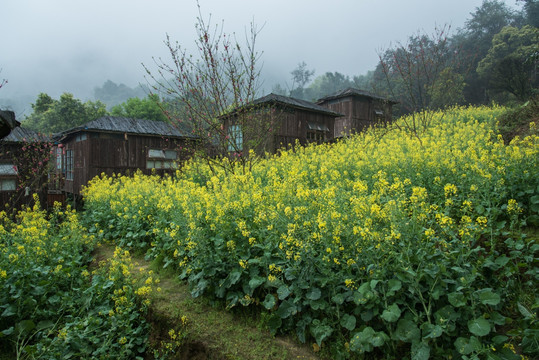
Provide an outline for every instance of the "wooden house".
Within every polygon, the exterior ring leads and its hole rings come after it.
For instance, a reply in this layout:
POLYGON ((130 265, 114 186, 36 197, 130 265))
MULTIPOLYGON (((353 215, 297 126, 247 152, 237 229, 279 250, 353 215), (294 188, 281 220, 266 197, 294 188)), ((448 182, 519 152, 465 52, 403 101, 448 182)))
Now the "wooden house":
POLYGON ((333 140, 335 118, 342 116, 340 113, 307 101, 274 94, 270 94, 253 101, 248 105, 234 110, 221 117, 224 123, 224 131, 227 135, 229 152, 246 152, 251 149, 259 153, 268 152, 275 153, 278 149, 291 146, 298 141, 303 145, 314 142, 319 143, 333 140))
POLYGON ((362 131, 365 128, 377 124, 390 122, 392 119, 392 106, 397 103, 395 102, 373 94, 366 91, 352 88, 348 88, 331 95, 327 96, 318 100, 315 104, 344 115, 335 119, 334 136, 338 138, 362 131))
POLYGON ((33 195, 37 194, 42 206, 46 206, 48 167, 50 156, 51 143, 50 138, 28 129, 19 127, 15 127, 10 134, 0 140, 0 210, 8 208, 15 209, 20 209, 23 205, 32 206, 34 203, 33 195))
POLYGON ((119 117, 105 116, 81 126, 65 131, 56 137, 56 145, 54 155, 56 159, 56 172, 61 174, 61 179, 55 190, 78 197, 83 186, 87 185, 91 179, 103 173, 108 175, 117 174, 132 174, 138 170, 146 174, 162 174, 175 172, 181 161, 185 160, 190 156, 195 137, 185 128, 174 127, 164 122, 119 117))

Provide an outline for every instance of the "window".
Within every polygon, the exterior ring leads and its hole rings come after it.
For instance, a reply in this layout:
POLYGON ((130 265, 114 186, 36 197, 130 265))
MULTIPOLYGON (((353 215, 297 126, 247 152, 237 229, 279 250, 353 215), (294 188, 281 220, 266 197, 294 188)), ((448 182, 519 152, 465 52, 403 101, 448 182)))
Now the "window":
POLYGON ((228 134, 229 140, 228 147, 228 151, 242 151, 243 149, 243 135, 241 125, 230 125, 228 128, 228 134))
POLYGON ((307 128, 306 139, 308 143, 312 143, 313 142, 319 144, 323 143, 325 141, 326 137, 326 133, 329 133, 329 128, 324 124, 320 124, 312 122, 308 122, 307 124, 307 128))
POLYGON ((176 162, 177 158, 177 151, 173 150, 169 150, 149 149, 148 153, 147 164, 147 169, 177 169, 177 164, 176 162))
POLYGON ((75 139, 77 143, 78 142, 88 139, 87 138, 87 134, 85 133, 81 133, 83 134, 78 134, 75 139))
POLYGON ((66 159, 65 163, 66 167, 66 180, 73 180, 74 177, 73 172, 73 150, 67 150, 66 153, 66 159))
POLYGON ((63 153, 62 148, 58 147, 56 149, 56 169, 58 170, 62 170, 62 157, 63 153))
POLYGON ((3 178, 0 178, 0 191, 16 191, 16 181, 18 173, 17 167, 13 164, 0 164, 0 175, 3 178))
POLYGON ((16 179, 14 178, 6 178, 4 179, 0 179, 0 191, 15 191, 16 189, 16 179))

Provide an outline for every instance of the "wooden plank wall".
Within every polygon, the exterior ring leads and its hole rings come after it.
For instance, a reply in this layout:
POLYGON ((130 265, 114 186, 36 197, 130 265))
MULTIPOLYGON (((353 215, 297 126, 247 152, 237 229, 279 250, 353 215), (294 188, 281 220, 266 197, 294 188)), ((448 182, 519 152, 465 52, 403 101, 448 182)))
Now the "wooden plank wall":
POLYGON ((177 150, 180 162, 186 160, 190 153, 186 149, 189 145, 183 140, 176 139, 172 140, 155 136, 105 134, 102 138, 99 134, 93 134, 86 139, 78 142, 72 141, 67 144, 65 148, 74 150, 74 181, 65 180, 65 192, 79 195, 82 187, 87 185, 90 180, 103 173, 109 176, 113 174, 133 174, 139 169, 146 174, 154 173, 160 175, 173 172, 176 170, 158 170, 146 169, 147 154, 149 149, 166 149, 177 150))

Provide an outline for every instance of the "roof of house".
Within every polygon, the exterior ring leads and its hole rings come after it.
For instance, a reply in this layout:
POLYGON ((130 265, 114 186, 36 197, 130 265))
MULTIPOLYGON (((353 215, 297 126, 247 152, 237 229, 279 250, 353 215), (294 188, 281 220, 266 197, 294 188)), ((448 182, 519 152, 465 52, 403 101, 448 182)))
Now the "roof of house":
POLYGON ((177 137, 195 137, 186 125, 182 124, 178 126, 173 126, 167 122, 111 116, 104 116, 88 123, 65 131, 59 134, 61 138, 77 132, 89 130, 97 131, 123 133, 147 135, 177 137))
POLYGON ((12 111, 4 110, 0 110, 0 139, 4 138, 5 136, 9 135, 12 130, 17 127, 20 126, 20 122, 18 122, 15 118, 15 113, 12 111))
MULTIPOLYGON (((282 105, 286 107, 315 112, 321 113, 337 117, 339 117, 343 115, 316 104, 308 101, 275 94, 271 93, 271 94, 265 96, 254 100, 254 101, 244 107, 248 109, 255 107, 258 105, 262 106, 267 104, 272 105, 277 104, 282 105)), ((233 111, 223 116, 229 115, 238 111, 240 109, 236 109, 233 111)))
POLYGON ((50 137, 42 134, 30 129, 18 126, 12 130, 10 134, 3 138, 2 141, 7 142, 40 142, 51 141, 50 137))
POLYGON ((327 96, 320 99, 315 103, 319 104, 328 101, 349 96, 366 97, 378 100, 382 100, 387 101, 391 103, 396 104, 397 102, 377 95, 364 90, 353 88, 348 88, 343 90, 342 90, 335 93, 327 96))

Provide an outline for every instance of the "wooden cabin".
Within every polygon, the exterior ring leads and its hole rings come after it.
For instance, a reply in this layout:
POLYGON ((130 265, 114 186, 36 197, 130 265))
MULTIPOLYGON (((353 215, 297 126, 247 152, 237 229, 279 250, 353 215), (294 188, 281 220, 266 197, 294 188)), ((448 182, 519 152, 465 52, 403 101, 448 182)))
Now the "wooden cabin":
POLYGON ((268 152, 275 153, 278 149, 290 147, 298 141, 303 145, 314 142, 319 143, 331 141, 334 137, 334 128, 335 118, 342 116, 342 114, 310 102, 280 95, 270 94, 254 101, 245 107, 239 108, 221 117, 224 123, 224 128, 229 143, 227 152, 247 152, 250 148, 259 153, 268 152))
POLYGON ((50 138, 28 129, 19 127, 15 127, 7 136, 0 140, 0 210, 9 209, 19 209, 23 206, 33 206, 34 202, 33 195, 37 194, 42 206, 46 207, 47 192, 48 186, 48 168, 51 146, 50 138))
POLYGON ((336 138, 348 136, 354 133, 360 132, 367 127, 382 123, 386 123, 392 121, 392 106, 397 102, 386 99, 363 90, 348 88, 320 99, 315 103, 332 111, 345 114, 335 119, 334 136, 336 138))
POLYGON ((185 128, 174 127, 164 122, 109 116, 105 116, 81 126, 65 131, 57 136, 55 149, 56 167, 56 173, 61 175, 61 180, 57 185, 56 190, 74 196, 79 196, 83 185, 87 185, 90 180, 103 173, 107 175, 118 174, 132 174, 139 170, 146 174, 156 174, 161 175, 174 172, 179 166, 181 162, 189 158, 196 138, 185 128))

